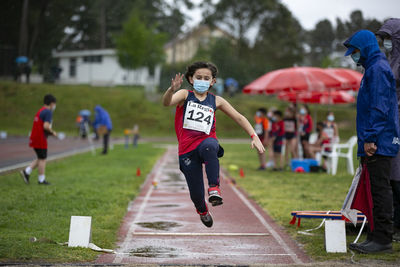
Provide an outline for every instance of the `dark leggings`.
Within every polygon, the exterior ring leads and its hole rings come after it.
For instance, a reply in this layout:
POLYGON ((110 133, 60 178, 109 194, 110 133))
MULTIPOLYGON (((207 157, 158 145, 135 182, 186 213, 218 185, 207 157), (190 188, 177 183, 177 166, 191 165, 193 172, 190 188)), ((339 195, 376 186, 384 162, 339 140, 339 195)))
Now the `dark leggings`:
POLYGON ((192 200, 198 212, 202 213, 207 211, 207 207, 205 201, 205 197, 202 165, 204 162, 209 186, 212 187, 220 184, 219 177, 219 167, 218 152, 220 148, 218 141, 214 138, 207 138, 195 149, 185 154, 179 156, 179 162, 180 168, 186 179, 189 188, 191 200, 192 200))

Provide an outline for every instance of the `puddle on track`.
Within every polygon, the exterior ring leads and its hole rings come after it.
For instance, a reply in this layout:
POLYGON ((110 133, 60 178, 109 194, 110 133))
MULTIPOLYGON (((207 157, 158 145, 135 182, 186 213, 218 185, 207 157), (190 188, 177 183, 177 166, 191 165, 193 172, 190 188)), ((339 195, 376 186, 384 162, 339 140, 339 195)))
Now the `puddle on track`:
POLYGON ((153 258, 174 258, 178 257, 178 255, 173 253, 177 250, 173 248, 163 247, 159 247, 148 246, 144 247, 138 248, 129 252, 130 256, 142 257, 153 258))
POLYGON ((159 221, 157 222, 144 222, 136 223, 142 227, 147 228, 167 231, 171 229, 171 228, 183 226, 181 224, 174 222, 159 221))
POLYGON ((185 181, 181 176, 181 174, 179 173, 171 172, 166 175, 170 178, 166 180, 163 181, 168 182, 180 182, 185 181))
POLYGON ((164 208, 168 208, 179 207, 179 205, 175 204, 163 204, 159 205, 155 205, 154 207, 164 208))

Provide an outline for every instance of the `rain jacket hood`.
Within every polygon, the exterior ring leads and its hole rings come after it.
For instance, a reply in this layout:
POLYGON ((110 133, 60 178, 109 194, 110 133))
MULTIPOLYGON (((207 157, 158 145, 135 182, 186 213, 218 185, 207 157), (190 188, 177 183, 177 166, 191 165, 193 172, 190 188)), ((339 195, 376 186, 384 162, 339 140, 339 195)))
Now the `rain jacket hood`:
POLYGON ((97 129, 99 126, 104 125, 106 126, 108 130, 112 130, 112 124, 111 119, 107 111, 99 105, 97 105, 94 109, 96 114, 95 115, 95 120, 93 123, 95 129, 97 129))
POLYGON ((371 31, 365 30, 360 30, 352 35, 349 39, 344 42, 344 46, 348 48, 355 48, 359 49, 361 54, 361 58, 359 62, 365 69, 376 59, 374 58, 380 56, 378 55, 383 55, 381 52, 375 36, 371 31))
POLYGON ((399 121, 397 104, 395 80, 386 57, 380 50, 375 36, 372 32, 365 30, 361 30, 352 35, 344 44, 348 48, 354 47, 359 49, 361 53, 361 59, 359 63, 365 68, 365 72, 361 82, 360 88, 357 99, 357 118, 358 156, 366 156, 364 149, 364 143, 375 143, 377 150, 374 154, 393 157, 397 155, 400 143, 399 135, 399 121))
POLYGON ((393 47, 391 52, 389 52, 389 62, 393 72, 395 78, 397 82, 397 87, 400 87, 400 19, 396 18, 392 18, 388 20, 387 20, 377 33, 377 34, 381 36, 385 34, 391 37, 393 47))

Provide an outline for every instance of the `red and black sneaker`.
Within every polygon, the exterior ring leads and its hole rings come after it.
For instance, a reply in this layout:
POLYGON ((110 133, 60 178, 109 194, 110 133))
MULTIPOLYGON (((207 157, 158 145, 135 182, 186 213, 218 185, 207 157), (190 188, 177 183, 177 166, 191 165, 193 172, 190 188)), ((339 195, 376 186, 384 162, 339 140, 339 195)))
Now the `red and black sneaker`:
POLYGON ((200 216, 200 218, 202 222, 205 226, 211 228, 213 224, 213 220, 210 212, 208 211, 204 211, 206 212, 201 213, 198 211, 197 211, 200 216))
POLYGON ((221 192, 219 188, 219 186, 213 186, 215 187, 211 187, 208 189, 209 199, 208 199, 212 206, 216 206, 221 205, 223 204, 223 200, 221 196, 221 192))

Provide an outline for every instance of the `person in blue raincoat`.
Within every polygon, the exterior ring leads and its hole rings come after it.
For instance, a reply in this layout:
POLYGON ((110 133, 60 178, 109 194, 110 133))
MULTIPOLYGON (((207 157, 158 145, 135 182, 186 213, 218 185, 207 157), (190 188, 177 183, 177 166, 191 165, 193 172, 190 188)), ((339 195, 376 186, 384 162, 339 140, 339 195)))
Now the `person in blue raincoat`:
POLYGON ((361 158, 361 163, 365 165, 369 173, 373 206, 373 219, 374 229, 368 231, 367 240, 361 243, 350 243, 350 249, 363 253, 392 252, 392 236, 393 232, 392 211, 392 190, 390 182, 391 159, 397 155, 400 143, 399 134, 399 118, 397 106, 396 87, 392 71, 385 55, 381 52, 375 35, 367 30, 359 30, 343 43, 347 49, 345 56, 350 55, 355 63, 362 66, 365 70, 361 83, 357 99, 357 116, 356 120, 358 143, 357 155, 361 158))
MULTIPOLYGON (((388 55, 390 65, 396 81, 396 86, 398 109, 400 114, 400 18, 392 18, 387 20, 377 33, 376 33, 382 40, 384 48, 388 55)), ((400 150, 396 157, 392 160, 391 177, 390 176, 391 181, 393 196, 393 203, 394 213, 393 211, 394 230, 393 241, 400 241, 400 150)))
POLYGON ((93 123, 94 128, 97 134, 99 135, 103 135, 103 149, 102 154, 107 154, 108 148, 109 139, 112 129, 112 122, 108 112, 103 108, 99 105, 98 105, 94 108, 95 114, 95 119, 93 123))

